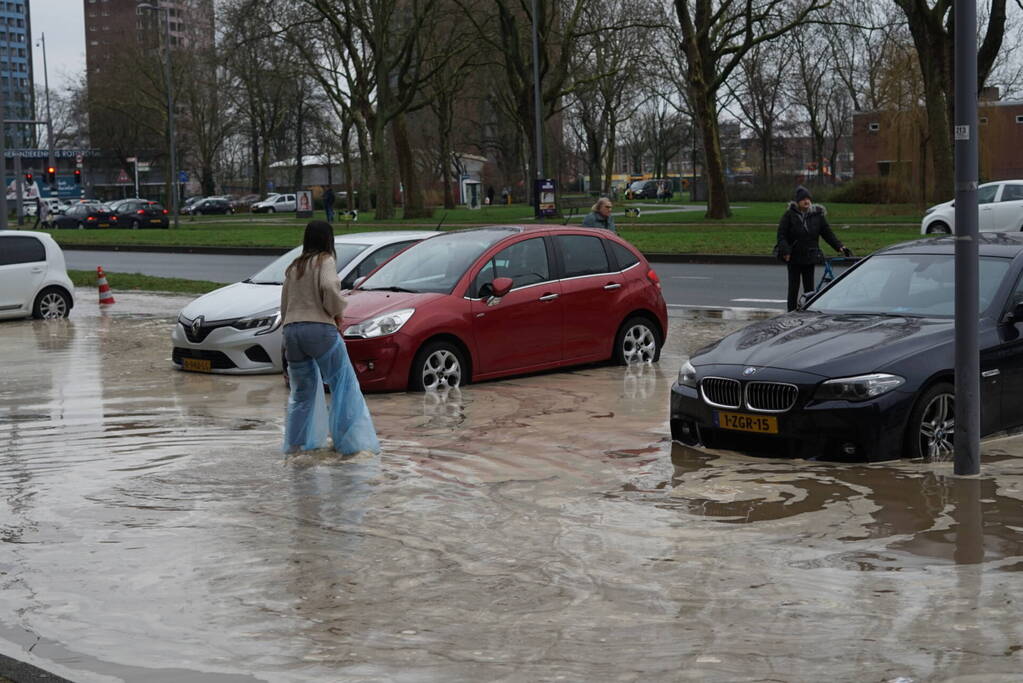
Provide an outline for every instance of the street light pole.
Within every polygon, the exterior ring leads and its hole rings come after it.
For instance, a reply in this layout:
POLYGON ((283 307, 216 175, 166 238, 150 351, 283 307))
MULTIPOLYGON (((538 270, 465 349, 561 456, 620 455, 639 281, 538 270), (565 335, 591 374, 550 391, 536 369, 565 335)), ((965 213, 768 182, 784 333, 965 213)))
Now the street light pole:
MULTIPOLYGON (((48 168, 52 168, 56 169, 56 165, 50 99, 50 94, 48 84, 48 73, 45 40, 45 34, 41 33, 40 42, 42 50, 44 66, 44 84, 47 116, 46 118, 48 145, 48 168)), ((56 176, 53 183, 57 184, 56 176)), ((59 190, 56 186, 52 190, 59 190)))
POLYGON ((978 144, 976 10, 976 0, 957 0, 954 9, 955 40, 954 61, 955 91, 954 97, 955 113, 954 143, 955 157, 955 329, 954 472, 958 475, 977 475, 980 471, 980 372, 978 331, 979 297, 978 144))
POLYGON ((138 10, 150 10, 164 13, 164 46, 166 54, 166 58, 164 62, 165 80, 167 91, 168 133, 170 161, 170 179, 171 201, 173 220, 175 229, 179 228, 178 191, 175 121, 173 93, 170 35, 170 9, 147 3, 141 3, 136 6, 138 10))

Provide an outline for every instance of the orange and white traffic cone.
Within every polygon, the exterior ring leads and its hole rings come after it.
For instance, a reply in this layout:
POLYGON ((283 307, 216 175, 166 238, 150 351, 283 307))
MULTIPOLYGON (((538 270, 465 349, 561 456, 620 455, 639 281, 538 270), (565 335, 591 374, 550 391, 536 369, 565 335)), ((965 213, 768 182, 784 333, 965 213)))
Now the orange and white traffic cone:
POLYGON ((104 305, 114 304, 115 300, 109 286, 104 272, 101 266, 97 266, 97 274, 99 297, 99 304, 104 305))

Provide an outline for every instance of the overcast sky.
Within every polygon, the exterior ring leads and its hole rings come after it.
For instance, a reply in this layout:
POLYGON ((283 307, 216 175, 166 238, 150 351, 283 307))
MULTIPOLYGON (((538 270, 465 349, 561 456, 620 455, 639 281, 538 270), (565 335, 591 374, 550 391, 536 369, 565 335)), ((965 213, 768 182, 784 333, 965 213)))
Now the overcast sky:
POLYGON ((44 82, 42 49, 38 46, 40 34, 45 34, 46 42, 46 58, 51 89, 58 89, 84 72, 85 60, 84 7, 82 0, 30 0, 33 55, 36 82, 41 86, 44 82))

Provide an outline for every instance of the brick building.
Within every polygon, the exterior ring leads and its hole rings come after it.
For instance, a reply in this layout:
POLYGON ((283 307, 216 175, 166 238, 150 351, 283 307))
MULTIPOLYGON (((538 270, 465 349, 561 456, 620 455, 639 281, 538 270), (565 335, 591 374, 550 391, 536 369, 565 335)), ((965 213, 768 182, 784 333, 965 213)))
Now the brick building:
MULTIPOLYGON (((892 177, 906 183, 908 187, 919 191, 921 197, 926 196, 925 190, 933 177, 933 165, 926 142, 926 111, 922 107, 912 110, 859 112, 853 116, 853 144, 855 176, 859 178, 868 177, 892 177)), ((978 114, 979 130, 979 174, 981 182, 993 180, 1023 178, 1023 160, 1017 152, 1023 144, 1023 101, 987 99, 980 102, 978 114)))

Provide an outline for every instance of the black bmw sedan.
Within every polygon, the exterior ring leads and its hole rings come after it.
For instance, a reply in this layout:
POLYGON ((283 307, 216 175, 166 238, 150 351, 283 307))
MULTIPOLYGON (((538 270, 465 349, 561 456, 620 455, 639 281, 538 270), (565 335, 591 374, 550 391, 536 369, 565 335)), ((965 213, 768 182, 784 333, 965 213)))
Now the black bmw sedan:
MULTIPOLYGON (((954 430, 954 239, 938 238, 899 244, 879 251, 855 265, 795 311, 748 326, 696 352, 682 368, 670 394, 671 438, 689 445, 759 454, 829 460, 951 459, 954 430)), ((980 268, 981 428, 984 436, 1023 427, 1023 234, 980 233, 980 268)))

